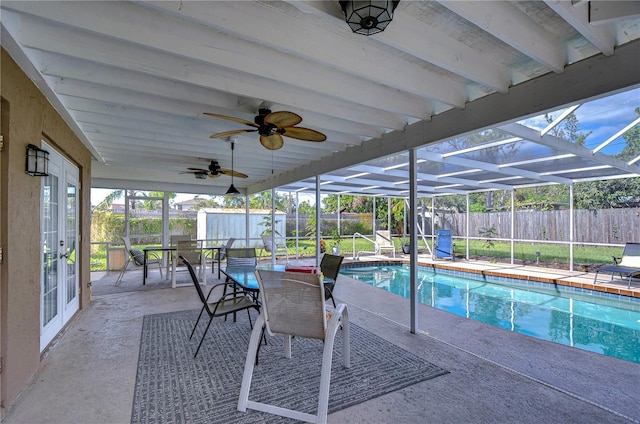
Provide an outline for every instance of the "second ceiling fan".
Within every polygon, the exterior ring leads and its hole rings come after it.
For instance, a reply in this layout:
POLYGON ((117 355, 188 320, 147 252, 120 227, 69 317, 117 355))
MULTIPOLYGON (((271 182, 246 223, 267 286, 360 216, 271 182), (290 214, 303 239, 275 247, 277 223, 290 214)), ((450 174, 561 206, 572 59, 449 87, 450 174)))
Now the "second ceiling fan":
POLYGON ((249 178, 246 174, 233 170, 233 164, 231 169, 221 168, 217 160, 211 160, 208 169, 200 168, 187 168, 188 172, 183 172, 183 174, 186 173, 194 174, 197 179, 216 178, 223 174, 226 175, 238 178, 249 178))
POLYGON ((284 136, 306 141, 317 142, 321 142, 326 140, 326 136, 319 132, 311 129, 295 126, 302 121, 302 117, 292 112, 285 111, 273 112, 269 109, 261 108, 258 115, 255 117, 253 122, 240 118, 205 112, 206 115, 218 118, 232 121, 253 127, 253 129, 245 129, 233 130, 211 135, 210 138, 220 138, 232 136, 250 132, 258 132, 260 139, 260 143, 266 148, 270 150, 276 150, 281 148, 284 143, 282 136, 284 136))

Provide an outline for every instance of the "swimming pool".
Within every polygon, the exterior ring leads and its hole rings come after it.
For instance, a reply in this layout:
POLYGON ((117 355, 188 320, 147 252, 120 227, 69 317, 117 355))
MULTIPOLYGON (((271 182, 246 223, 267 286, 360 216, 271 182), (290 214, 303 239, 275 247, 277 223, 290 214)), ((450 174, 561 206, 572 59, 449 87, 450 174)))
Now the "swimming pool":
MULTIPOLYGON (((517 280, 502 278, 497 282, 466 278, 460 275, 476 276, 472 274, 440 270, 436 273, 433 268, 418 267, 418 302, 464 317, 534 337, 634 362, 640 363, 640 302, 598 295, 590 291, 566 291, 560 286, 558 293, 552 284, 548 288, 540 283, 535 286, 519 284, 517 280)), ((409 265, 405 264, 390 265, 342 267, 341 274, 406 298, 410 298, 409 265)), ((479 274, 476 278, 484 278, 479 274)))

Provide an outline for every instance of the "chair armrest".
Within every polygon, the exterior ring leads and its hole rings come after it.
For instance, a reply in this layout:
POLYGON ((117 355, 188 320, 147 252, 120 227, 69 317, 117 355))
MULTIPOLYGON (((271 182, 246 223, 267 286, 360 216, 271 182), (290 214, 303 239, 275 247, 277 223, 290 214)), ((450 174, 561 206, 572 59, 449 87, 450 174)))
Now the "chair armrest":
MULTIPOLYGON (((206 300, 208 301, 209 298, 214 289, 220 286, 227 286, 233 289, 235 291, 231 293, 236 295, 239 293, 248 294, 250 293, 234 282, 230 280, 231 281, 216 284, 210 289, 207 295, 206 300)), ((226 295, 221 297, 221 299, 225 297, 226 295)))
POLYGON ((613 257, 613 265, 618 265, 622 258, 621 257, 617 257, 613 256, 612 259, 613 257))

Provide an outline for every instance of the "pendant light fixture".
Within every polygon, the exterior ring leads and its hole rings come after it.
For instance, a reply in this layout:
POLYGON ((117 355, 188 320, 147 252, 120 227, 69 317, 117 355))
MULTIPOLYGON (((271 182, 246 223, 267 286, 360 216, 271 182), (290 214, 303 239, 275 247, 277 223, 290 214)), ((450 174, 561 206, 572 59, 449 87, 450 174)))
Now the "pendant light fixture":
POLYGON ((363 1, 358 1, 352 0, 344 1, 340 0, 339 3, 344 13, 347 24, 350 26, 353 32, 364 35, 372 35, 383 31, 392 20, 394 11, 401 0, 363 1))
POLYGON ((235 187, 233 183, 234 165, 234 146, 235 138, 231 136, 228 140, 229 143, 230 141, 231 147, 231 184, 229 188, 225 194, 228 195, 233 196, 241 194, 235 187))

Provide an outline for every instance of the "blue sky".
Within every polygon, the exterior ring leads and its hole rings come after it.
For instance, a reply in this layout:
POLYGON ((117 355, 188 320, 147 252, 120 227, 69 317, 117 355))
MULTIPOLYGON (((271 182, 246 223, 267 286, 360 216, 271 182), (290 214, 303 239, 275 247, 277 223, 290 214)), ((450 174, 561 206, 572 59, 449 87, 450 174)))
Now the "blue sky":
MULTIPOLYGON (((637 118, 638 116, 635 112, 636 108, 640 107, 640 87, 631 90, 583 103, 574 113, 578 120, 581 132, 586 133, 591 132, 586 141, 585 146, 589 148, 595 148, 603 142, 637 118)), ((524 124, 533 128, 542 129, 547 125, 543 115, 522 121, 524 124)), ((611 154, 617 153, 624 147, 625 141, 621 136, 601 152, 611 154)), ((549 114, 554 118, 563 112, 564 108, 549 114)))

